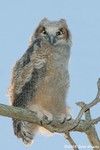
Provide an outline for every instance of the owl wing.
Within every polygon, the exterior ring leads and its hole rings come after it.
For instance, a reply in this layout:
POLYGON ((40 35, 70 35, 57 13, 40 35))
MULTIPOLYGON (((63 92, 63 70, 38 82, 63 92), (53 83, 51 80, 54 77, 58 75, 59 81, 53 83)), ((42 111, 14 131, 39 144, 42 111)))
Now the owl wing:
POLYGON ((28 105, 32 100, 35 97, 36 91, 40 81, 44 78, 45 74, 46 68, 45 62, 41 62, 43 63, 41 67, 37 68, 36 68, 34 64, 35 62, 36 52, 41 49, 42 50, 43 48, 40 43, 41 41, 38 39, 33 42, 33 43, 27 50, 23 56, 17 62, 14 67, 12 72, 12 76, 10 88, 9 93, 11 101, 13 106, 20 107, 24 107, 22 108, 28 107, 28 105))

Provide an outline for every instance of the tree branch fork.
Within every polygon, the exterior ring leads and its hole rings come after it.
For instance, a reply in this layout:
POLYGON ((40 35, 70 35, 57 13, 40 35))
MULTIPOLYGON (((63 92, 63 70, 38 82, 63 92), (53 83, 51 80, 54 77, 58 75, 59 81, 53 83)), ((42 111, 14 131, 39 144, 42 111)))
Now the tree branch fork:
MULTIPOLYGON (((44 115, 44 118, 42 124, 41 123, 38 117, 37 118, 37 113, 33 111, 31 111, 27 109, 25 109, 18 107, 11 106, 0 104, 0 115, 3 116, 4 116, 16 119, 30 122, 41 126, 47 129, 52 132, 64 133, 67 132, 72 131, 76 131, 85 132, 90 126, 98 123, 99 121, 100 123, 100 117, 88 121, 89 120, 81 120, 82 115, 84 112, 84 111, 88 110, 91 103, 95 102, 94 105, 99 102, 100 102, 100 100, 98 99, 96 99, 89 104, 82 107, 80 112, 76 119, 72 119, 67 121, 67 120, 62 124, 60 124, 59 118, 54 118, 53 122, 50 124, 46 123, 48 122, 47 117, 46 119, 44 115)), ((77 102, 78 106, 80 104, 83 104, 83 102, 79 102, 79 104, 77 102)))
MULTIPOLYGON (((80 102, 76 103, 81 109, 76 119, 72 119, 67 121, 67 120, 62 124, 60 123, 59 118, 54 118, 54 119, 49 125, 47 119, 44 115, 44 118, 42 124, 41 123, 38 117, 37 118, 37 113, 34 111, 30 111, 30 110, 17 107, 0 104, 0 115, 16 119, 30 122, 41 126, 45 128, 51 132, 53 133, 56 132, 60 133, 64 133, 67 140, 69 140, 70 144, 74 143, 75 144, 73 140, 71 138, 69 134, 72 131, 77 131, 86 133, 90 142, 92 146, 97 145, 99 148, 100 150, 100 141, 96 131, 94 125, 100 122, 100 117, 93 119, 91 119, 90 110, 90 108, 94 106, 98 103, 100 102, 100 78, 97 83, 98 90, 96 98, 90 103, 88 104, 83 103, 85 102, 80 102), (83 120, 81 119, 84 113, 85 115, 85 119, 83 120), (93 134, 91 137, 91 131, 93 134), (92 137, 93 135, 95 137, 92 137), (93 141, 94 138, 94 143, 93 141)), ((78 148, 79 147, 75 146, 76 147, 72 149, 78 150, 78 148)), ((94 150, 98 148, 93 148, 94 150)))

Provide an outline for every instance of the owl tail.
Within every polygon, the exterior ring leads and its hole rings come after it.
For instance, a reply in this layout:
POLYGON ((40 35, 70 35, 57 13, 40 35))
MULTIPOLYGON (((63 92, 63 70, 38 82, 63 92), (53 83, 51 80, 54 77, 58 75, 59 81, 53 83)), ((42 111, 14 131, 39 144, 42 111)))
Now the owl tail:
POLYGON ((25 145, 29 146, 33 143, 35 134, 37 130, 37 126, 31 123, 24 121, 19 121, 14 119, 13 122, 13 126, 15 135, 19 138, 22 138, 22 142, 23 141, 25 145))

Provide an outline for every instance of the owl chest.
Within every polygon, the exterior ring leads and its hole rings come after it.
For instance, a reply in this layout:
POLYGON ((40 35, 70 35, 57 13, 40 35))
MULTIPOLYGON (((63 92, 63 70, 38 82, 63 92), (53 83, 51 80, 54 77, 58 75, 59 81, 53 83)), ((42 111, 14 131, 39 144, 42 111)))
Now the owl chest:
POLYGON ((57 71, 56 69, 56 73, 54 73, 50 72, 46 74, 43 80, 43 82, 42 80, 38 88, 37 89, 36 93, 37 93, 35 98, 37 103, 38 103, 39 100, 39 103, 43 102, 43 101, 47 103, 49 102, 50 104, 50 102, 64 100, 65 98, 67 89, 69 82, 68 76, 66 72, 60 73, 62 72, 57 72, 57 71))

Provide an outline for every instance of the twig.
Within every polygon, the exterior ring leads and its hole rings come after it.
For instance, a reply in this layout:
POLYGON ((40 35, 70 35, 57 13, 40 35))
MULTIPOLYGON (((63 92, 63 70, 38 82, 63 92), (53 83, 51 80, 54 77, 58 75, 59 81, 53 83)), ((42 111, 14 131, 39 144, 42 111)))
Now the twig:
POLYGON ((92 125, 96 124, 100 122, 100 117, 97 118, 90 121, 90 125, 92 125))

